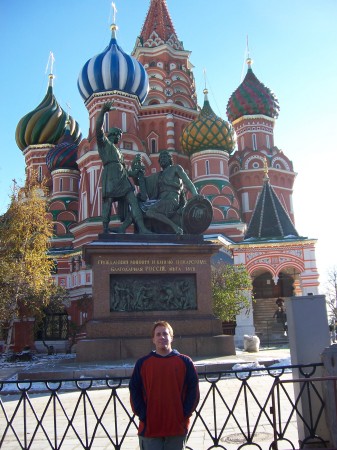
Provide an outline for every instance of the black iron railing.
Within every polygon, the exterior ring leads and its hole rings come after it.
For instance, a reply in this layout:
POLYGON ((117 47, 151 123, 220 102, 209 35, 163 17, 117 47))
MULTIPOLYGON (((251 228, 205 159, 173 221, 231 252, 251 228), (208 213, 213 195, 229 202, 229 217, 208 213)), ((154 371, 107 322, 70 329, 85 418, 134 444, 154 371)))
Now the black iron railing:
MULTIPOLYGON (((289 448, 299 448, 298 425, 308 420, 299 407, 305 395, 307 412, 312 419, 309 428, 305 427, 309 438, 325 442, 319 435, 319 430, 324 404, 323 400, 313 378, 322 363, 302 366, 286 366, 274 368, 250 368, 200 374, 201 399, 196 412, 192 418, 187 445, 188 450, 239 449, 251 444, 258 449, 278 449, 281 441, 287 442, 289 448), (294 389, 293 370, 303 380, 313 380, 303 389, 294 389), (308 395, 316 398, 314 402, 308 402, 308 395)), ((75 380, 71 379, 63 380, 24 382, 4 381, 0 382, 0 448, 11 449, 93 449, 136 450, 138 446, 137 429, 138 420, 132 413, 129 402, 128 378, 85 378, 75 380)))
POLYGON ((299 426, 301 429, 299 443, 302 448, 308 448, 313 446, 316 448, 324 448, 330 443, 320 435, 320 426, 326 423, 325 406, 322 394, 323 389, 327 390, 329 384, 331 389, 329 393, 331 410, 327 412, 327 416, 334 414, 337 419, 337 377, 329 376, 321 377, 293 378, 290 380, 284 380, 280 379, 275 382, 272 392, 272 405, 271 412, 273 416, 274 440, 274 448, 277 449, 279 445, 292 444, 286 437, 287 433, 287 429, 292 418, 287 416, 287 420, 282 420, 283 413, 282 402, 282 395, 285 395, 292 408, 292 415, 296 416, 299 426), (289 397, 286 386, 291 384, 294 389, 295 394, 294 398, 289 397))

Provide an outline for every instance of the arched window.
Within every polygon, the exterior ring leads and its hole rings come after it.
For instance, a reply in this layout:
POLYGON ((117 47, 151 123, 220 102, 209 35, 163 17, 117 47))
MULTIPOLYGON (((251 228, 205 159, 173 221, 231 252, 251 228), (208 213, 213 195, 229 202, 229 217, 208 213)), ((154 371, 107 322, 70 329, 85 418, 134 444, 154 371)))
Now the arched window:
POLYGON ((249 197, 248 192, 244 192, 243 194, 242 192, 242 212, 248 212, 250 210, 249 207, 249 197))
POLYGON ((61 177, 59 180, 59 191, 62 192, 63 190, 63 180, 61 177))
POLYGON ((104 116, 104 130, 106 133, 109 129, 109 114, 107 111, 104 116))
POLYGON ((157 143, 156 139, 152 138, 151 141, 151 151, 152 155, 153 153, 157 153, 157 143))
POLYGON ((81 204, 82 208, 82 220, 86 219, 88 216, 88 210, 87 199, 87 195, 85 192, 83 193, 82 194, 81 204))
POLYGON ((125 112, 123 112, 122 115, 122 130, 124 134, 127 130, 127 116, 125 112))
POLYGON ((206 175, 209 175, 210 173, 210 165, 208 159, 207 161, 206 159, 205 164, 206 175))
POLYGON ((99 217, 102 213, 102 190, 100 186, 98 189, 98 194, 97 209, 98 207, 97 211, 99 217))
POLYGON ((253 150, 257 150, 257 140, 255 132, 253 135, 252 133, 252 140, 253 150))
POLYGON ((95 193, 95 189, 97 180, 97 170, 94 166, 94 168, 90 168, 88 171, 89 176, 89 180, 90 198, 90 202, 93 202, 94 197, 95 193))
POLYGON ((266 145, 269 150, 270 147, 270 136, 268 135, 266 135, 266 145))
POLYGON ((43 171, 42 166, 39 166, 38 169, 38 181, 41 182, 43 178, 43 171))

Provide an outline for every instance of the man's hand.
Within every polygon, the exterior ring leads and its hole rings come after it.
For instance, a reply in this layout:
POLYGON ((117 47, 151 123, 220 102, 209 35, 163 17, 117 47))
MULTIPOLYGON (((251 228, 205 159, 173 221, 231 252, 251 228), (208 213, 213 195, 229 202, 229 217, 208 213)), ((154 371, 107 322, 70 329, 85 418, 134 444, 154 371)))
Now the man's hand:
POLYGON ((113 107, 114 101, 108 101, 104 103, 102 109, 104 112, 113 111, 111 110, 115 110, 117 109, 113 107))

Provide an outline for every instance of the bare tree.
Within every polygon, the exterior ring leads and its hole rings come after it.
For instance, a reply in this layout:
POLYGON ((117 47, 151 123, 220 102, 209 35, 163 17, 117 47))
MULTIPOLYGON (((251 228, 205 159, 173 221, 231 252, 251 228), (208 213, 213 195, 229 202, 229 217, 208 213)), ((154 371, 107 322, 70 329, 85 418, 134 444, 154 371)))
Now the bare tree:
POLYGON ((327 279, 325 292, 328 309, 331 321, 337 322, 337 266, 334 266, 329 269, 327 273, 328 277, 327 279))

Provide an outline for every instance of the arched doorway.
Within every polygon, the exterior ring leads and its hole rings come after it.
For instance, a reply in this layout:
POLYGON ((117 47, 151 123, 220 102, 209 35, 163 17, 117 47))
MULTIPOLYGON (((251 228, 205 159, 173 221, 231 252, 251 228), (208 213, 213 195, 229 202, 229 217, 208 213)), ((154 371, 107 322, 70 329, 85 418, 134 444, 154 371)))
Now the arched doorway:
POLYGON ((254 301, 253 306, 253 316, 255 331, 260 338, 262 344, 274 344, 287 342, 287 336, 284 335, 284 329, 278 325, 275 316, 278 306, 276 302, 278 298, 284 299, 295 295, 295 283, 297 275, 293 269, 286 269, 281 271, 275 280, 272 273, 263 269, 255 271, 252 275, 254 301), (275 284, 276 279, 277 283, 275 284))
POLYGON ((256 299, 286 297, 290 297, 294 295, 294 289, 295 273, 293 274, 287 273, 287 271, 283 271, 279 273, 277 284, 275 286, 275 283, 271 273, 267 271, 254 274, 253 281, 253 291, 255 300, 256 299))
POLYGON ((277 284, 278 291, 277 293, 277 297, 292 297, 294 294, 294 285, 295 277, 285 272, 280 272, 279 274, 279 278, 277 284))

